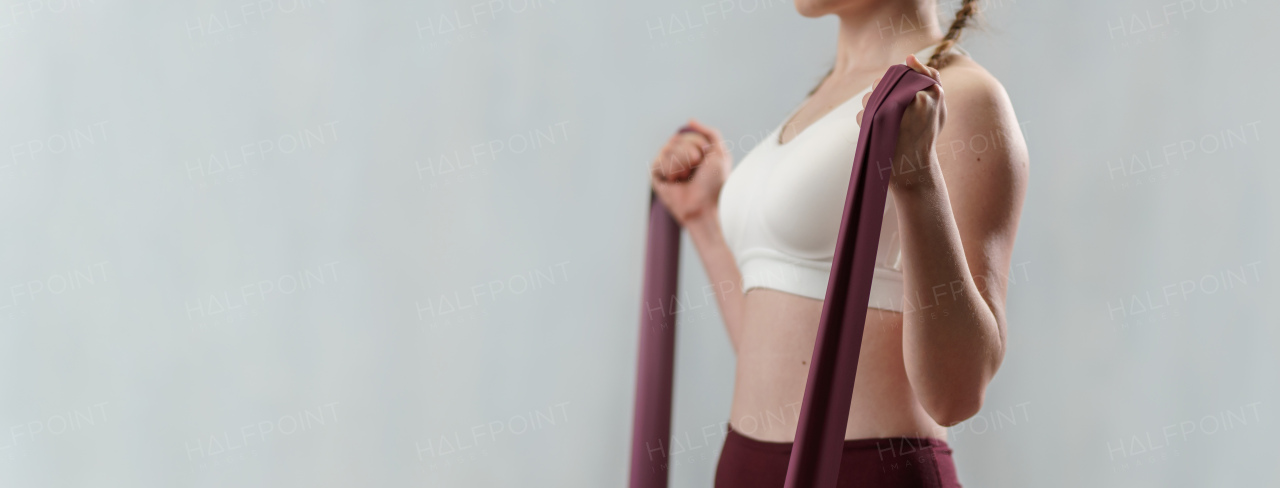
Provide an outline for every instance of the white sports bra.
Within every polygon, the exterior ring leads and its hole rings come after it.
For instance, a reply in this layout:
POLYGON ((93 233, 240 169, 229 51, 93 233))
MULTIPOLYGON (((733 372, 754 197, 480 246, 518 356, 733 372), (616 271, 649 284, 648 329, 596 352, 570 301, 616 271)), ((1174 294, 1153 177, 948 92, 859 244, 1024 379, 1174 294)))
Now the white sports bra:
MULTIPOLYGON (((851 175, 859 128, 856 117, 861 108, 861 97, 870 90, 869 86, 807 127, 785 144, 778 144, 779 133, 798 108, 763 141, 753 148, 731 173, 719 196, 720 222, 727 242, 742 273, 744 293, 754 288, 769 288, 805 297, 824 300, 845 200, 851 175)), ((896 206, 891 192, 886 203, 870 294, 869 308, 903 311, 904 286, 896 206)), ((923 62, 937 46, 931 46, 915 54, 923 62)))

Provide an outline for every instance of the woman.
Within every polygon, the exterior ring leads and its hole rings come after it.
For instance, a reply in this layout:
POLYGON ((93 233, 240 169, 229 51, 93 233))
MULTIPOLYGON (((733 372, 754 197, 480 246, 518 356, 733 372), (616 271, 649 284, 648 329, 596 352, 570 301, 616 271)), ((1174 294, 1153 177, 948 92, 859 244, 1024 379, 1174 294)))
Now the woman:
POLYGON ((864 107, 879 76, 899 61, 941 83, 916 95, 902 122, 849 419, 839 481, 841 486, 958 486, 945 429, 975 415, 982 406, 984 392, 1004 357, 1006 330, 1004 304, 1012 249, 1027 179, 1029 156, 1003 86, 955 44, 976 11, 975 0, 964 0, 945 34, 935 18, 936 0, 795 0, 799 12, 808 18, 835 14, 840 20, 835 63, 830 73, 768 139, 753 149, 730 175, 731 156, 717 130, 694 121, 668 141, 654 162, 652 184, 658 196, 691 236, 712 283, 742 285, 716 297, 738 362, 728 432, 717 470, 716 487, 782 487, 814 344, 861 118, 855 99, 864 107))

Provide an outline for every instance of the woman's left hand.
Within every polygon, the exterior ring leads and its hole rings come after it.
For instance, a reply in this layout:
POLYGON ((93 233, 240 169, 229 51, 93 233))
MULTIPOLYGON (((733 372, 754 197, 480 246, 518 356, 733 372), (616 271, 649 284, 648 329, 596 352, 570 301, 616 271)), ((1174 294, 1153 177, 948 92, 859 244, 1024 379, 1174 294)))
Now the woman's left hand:
MULTIPOLYGON (((905 187, 938 175, 932 165, 934 145, 946 119, 946 109, 939 71, 925 65, 913 55, 909 55, 905 64, 913 70, 935 80, 937 84, 916 93, 914 101, 908 106, 901 121, 897 150, 893 163, 893 175, 889 183, 894 187, 905 187)), ((877 79, 868 93, 862 99, 863 110, 857 114, 860 125, 867 103, 881 79, 877 79)))

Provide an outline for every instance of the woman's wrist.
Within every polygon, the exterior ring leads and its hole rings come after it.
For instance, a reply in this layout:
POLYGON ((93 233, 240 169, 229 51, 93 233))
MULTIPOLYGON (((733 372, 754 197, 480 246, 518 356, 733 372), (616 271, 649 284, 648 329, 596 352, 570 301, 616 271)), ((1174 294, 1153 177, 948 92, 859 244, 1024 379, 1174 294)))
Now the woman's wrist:
POLYGON ((930 146, 914 153, 924 155, 918 158, 908 158, 908 160, 914 160, 914 164, 902 164, 898 166, 890 182, 891 190, 896 198, 909 198, 919 195, 936 193, 939 188, 944 186, 943 177, 936 153, 930 146))
POLYGON ((718 212, 718 206, 712 205, 700 212, 696 215, 686 220, 683 227, 695 238, 718 235, 720 231, 718 212))

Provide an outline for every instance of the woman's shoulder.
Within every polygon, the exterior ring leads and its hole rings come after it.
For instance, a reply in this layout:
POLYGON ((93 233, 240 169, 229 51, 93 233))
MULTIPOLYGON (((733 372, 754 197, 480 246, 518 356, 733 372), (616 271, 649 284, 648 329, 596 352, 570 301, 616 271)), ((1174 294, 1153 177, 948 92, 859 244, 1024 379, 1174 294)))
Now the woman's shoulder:
POLYGON ((947 63, 939 71, 943 88, 949 102, 958 102, 965 105, 975 104, 996 106, 1011 109, 1007 93, 1000 81, 980 64, 965 53, 955 53, 946 59, 947 63))
MULTIPOLYGON (((981 145, 982 149, 963 153, 976 157, 978 152, 982 152, 984 165, 1003 164, 1013 171, 1028 164, 1028 156, 1022 129, 1005 88, 998 79, 977 62, 964 53, 952 56, 939 72, 946 106, 947 120, 940 136, 949 146, 970 144, 981 145)), ((949 147, 955 157, 964 150, 949 147)))
POLYGON ((946 57, 947 62, 938 72, 942 79, 942 87, 946 92, 948 99, 953 99, 976 97, 980 100, 1002 99, 1007 100, 1009 96, 999 79, 966 53, 956 53, 946 57))

